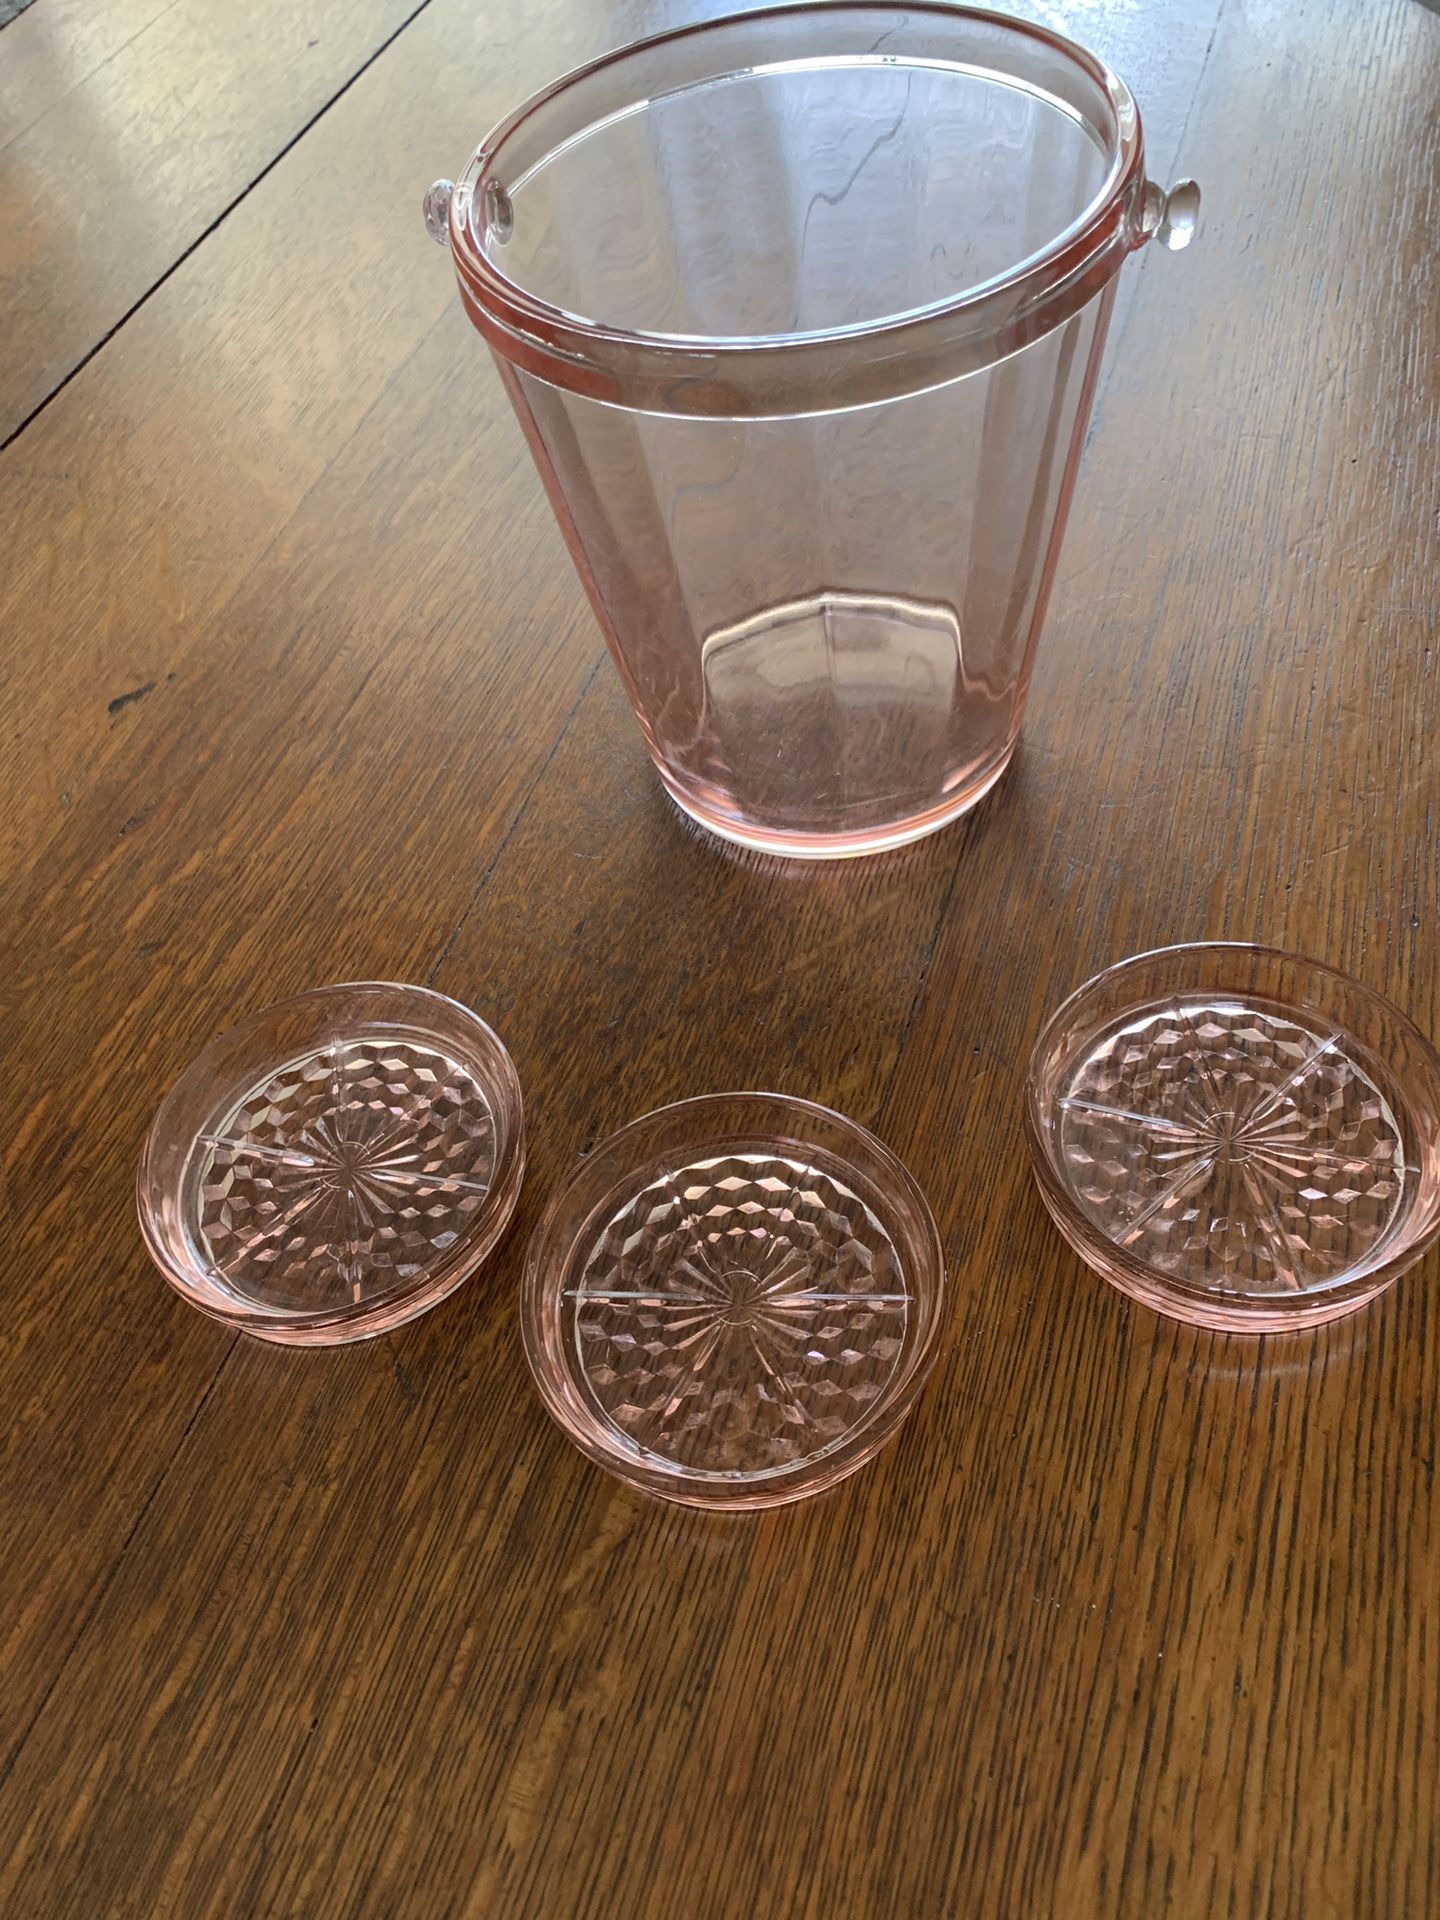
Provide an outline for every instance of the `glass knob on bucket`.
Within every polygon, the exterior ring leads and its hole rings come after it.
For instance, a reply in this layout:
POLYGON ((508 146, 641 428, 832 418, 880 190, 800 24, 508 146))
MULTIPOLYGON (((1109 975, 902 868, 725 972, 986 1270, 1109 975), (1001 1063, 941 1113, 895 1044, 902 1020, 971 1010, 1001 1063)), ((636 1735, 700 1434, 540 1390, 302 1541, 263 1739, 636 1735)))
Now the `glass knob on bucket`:
POLYGON ((439 179, 424 194, 422 209, 427 231, 436 244, 448 248, 450 210, 454 192, 454 182, 448 179, 439 179))
POLYGON ((1141 202, 1141 212, 1137 245, 1153 237, 1168 251, 1180 251, 1187 247, 1198 231, 1201 199, 1200 188, 1194 180, 1185 179, 1176 183, 1167 193, 1153 182, 1147 182, 1141 202))
POLYGON ((1165 193, 1145 176, 1140 117, 1129 91, 1093 56, 1049 29, 977 10, 879 3, 783 6, 669 32, 593 62, 521 107, 485 138, 458 185, 439 180, 424 197, 427 229, 451 250, 464 307, 491 350, 666 789, 689 815, 720 836, 774 853, 818 857, 872 852, 932 832, 971 808, 1000 777, 1013 754, 1094 391, 1119 266, 1151 237, 1177 251, 1196 231, 1199 193, 1188 180, 1165 193))

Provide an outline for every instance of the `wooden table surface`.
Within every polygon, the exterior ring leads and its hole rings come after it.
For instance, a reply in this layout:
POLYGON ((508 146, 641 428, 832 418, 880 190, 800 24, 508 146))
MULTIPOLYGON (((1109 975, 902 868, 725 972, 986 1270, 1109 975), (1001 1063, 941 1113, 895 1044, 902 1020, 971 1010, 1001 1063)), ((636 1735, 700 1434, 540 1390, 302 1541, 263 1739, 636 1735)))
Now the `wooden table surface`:
POLYGON ((1024 1159, 1019 1095, 1026 1054, 1048 1009, 1101 964, 1183 937, 1263 937, 1350 968, 1439 1033, 1440 15, 1414 0, 1063 0, 1036 9, 1108 56, 1143 102, 1154 176, 1202 179, 1207 228, 1183 257, 1148 249, 1128 268, 1019 756, 998 791, 962 825, 889 859, 817 868, 742 857, 693 831, 662 797, 505 400, 419 220, 419 194, 513 101, 577 59, 701 9, 691 0, 259 0, 39 0, 0 35, 0 631, 4 631, 0 1377, 0 1911, 8 1920, 254 1916, 1406 1916, 1440 1913, 1440 1262, 1432 1255, 1368 1312, 1306 1337, 1215 1336, 1155 1319, 1094 1280, 1049 1228, 1024 1159), (630 1116, 682 1094, 747 1083, 818 1097, 874 1127, 911 1166, 937 1210, 953 1284, 938 1368, 900 1440, 826 1499, 726 1522, 644 1503, 585 1464, 543 1415, 521 1361, 515 1283, 543 1198, 580 1149, 630 1116), (532 1158, 516 1224, 493 1270, 403 1332, 346 1351, 294 1353, 233 1338, 171 1297, 145 1260, 132 1213, 135 1157, 157 1098, 204 1041, 244 1011, 324 979, 426 980, 479 1009, 507 1038, 525 1085, 532 1158))

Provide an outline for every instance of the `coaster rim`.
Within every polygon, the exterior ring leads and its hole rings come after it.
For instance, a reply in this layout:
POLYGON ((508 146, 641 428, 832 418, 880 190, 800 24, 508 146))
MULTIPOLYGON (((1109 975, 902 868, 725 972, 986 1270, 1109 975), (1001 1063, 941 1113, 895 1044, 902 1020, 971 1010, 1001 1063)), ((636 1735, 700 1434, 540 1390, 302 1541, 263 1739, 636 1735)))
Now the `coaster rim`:
MULTIPOLYGON (((1171 1319, 1222 1332, 1279 1333, 1321 1325, 1359 1310, 1384 1291, 1440 1239, 1440 1192, 1431 1192, 1414 1227, 1415 1204, 1398 1241, 1388 1237, 1330 1288, 1285 1306, 1285 1296, 1224 1293, 1200 1287, 1138 1258, 1104 1233, 1076 1203, 1057 1171, 1046 1085, 1064 1070, 1046 1071, 1052 1054, 1068 1063, 1129 1009, 1087 1022, 1080 1018, 1131 976, 1158 970, 1248 965, 1255 973, 1293 971, 1394 1029, 1414 1055, 1408 1075, 1344 1021, 1320 1014, 1347 1039, 1361 1064, 1374 1062, 1401 1093, 1406 1131, 1423 1134, 1410 1081, 1418 1075, 1428 1078, 1431 1104, 1440 1104, 1440 1051, 1412 1019, 1388 997, 1335 965, 1293 950, 1245 940, 1179 942, 1123 957, 1085 980, 1064 999, 1045 1022, 1033 1046, 1025 1078, 1022 1118, 1036 1186, 1055 1227, 1088 1267, 1119 1292, 1171 1319)), ((1275 1008, 1317 1014, 1306 1000, 1260 989, 1252 983, 1229 990, 1267 999, 1275 1008)), ((1197 978, 1192 987, 1178 981, 1167 992, 1226 992, 1197 978)), ((1139 992, 1131 1005, 1136 1013, 1158 997, 1139 992)))

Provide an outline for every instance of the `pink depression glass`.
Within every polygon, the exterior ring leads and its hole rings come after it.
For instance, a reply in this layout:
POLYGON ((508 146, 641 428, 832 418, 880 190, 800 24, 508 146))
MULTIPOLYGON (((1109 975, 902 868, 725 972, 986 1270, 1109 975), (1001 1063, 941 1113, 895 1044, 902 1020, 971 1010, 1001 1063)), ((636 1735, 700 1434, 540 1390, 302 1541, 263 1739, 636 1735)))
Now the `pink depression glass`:
POLYGON ((398 983, 355 983, 318 988, 257 1012, 212 1042, 171 1089, 156 1114, 142 1153, 136 1190, 141 1228, 150 1254, 170 1286, 200 1311, 256 1338, 292 1345, 334 1345, 387 1332, 433 1307, 475 1272, 499 1243, 518 1199, 525 1158, 520 1085, 508 1053, 485 1021, 445 995, 398 983))
POLYGON ((1176 248, 1193 232, 1199 195, 1189 182, 1166 195, 1145 179, 1140 122, 1130 93, 1096 58, 1047 29, 973 9, 889 3, 782 7, 664 34, 579 70, 521 108, 485 139, 458 186, 438 181, 425 199, 431 234, 451 245, 464 305, 493 352, 665 787, 685 811, 718 835, 776 853, 819 856, 869 852, 926 834, 965 812, 999 778, 1012 754, 1078 462, 1118 268, 1152 234, 1176 248))
POLYGON ((1370 1302, 1440 1238, 1440 1056, 1404 1014, 1358 981, 1301 956, 1249 945, 1201 944, 1157 951, 1123 961, 1084 985, 1059 1008, 1035 1045, 1026 1085, 1027 1131, 1040 1192, 1059 1230, 1083 1258, 1112 1284, 1155 1310, 1195 1324, 1237 1331, 1279 1332, 1335 1319, 1370 1302))
POLYGON ((528 1251, 521 1312, 525 1351, 543 1401, 556 1422, 592 1461, 646 1493, 709 1510, 770 1507, 820 1492, 860 1467, 899 1429, 932 1365, 946 1281, 934 1218, 913 1178, 885 1146, 857 1124, 807 1101, 765 1093, 733 1093, 690 1099, 633 1121, 582 1159, 552 1197, 528 1251))

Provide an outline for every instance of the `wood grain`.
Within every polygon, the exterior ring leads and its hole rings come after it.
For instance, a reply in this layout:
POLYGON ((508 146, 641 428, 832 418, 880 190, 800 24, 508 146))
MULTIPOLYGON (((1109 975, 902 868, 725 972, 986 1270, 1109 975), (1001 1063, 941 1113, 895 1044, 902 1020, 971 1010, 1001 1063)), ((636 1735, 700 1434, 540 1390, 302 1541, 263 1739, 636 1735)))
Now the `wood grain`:
POLYGON ((0 111, 13 100, 0 143, 0 309, 5 313, 5 352, 0 358, 0 442, 4 442, 151 289, 369 61, 424 0, 323 0, 323 4, 235 6, 220 0, 175 0, 166 7, 116 0, 93 17, 74 14, 66 0, 52 19, 49 1, 16 20, 0 42, 0 111))
POLYGON ((6 146, 43 117, 57 102, 119 54, 126 45, 147 30, 172 0, 49 0, 43 12, 17 16, 0 51, 0 126, 6 146))
MULTIPOLYGON (((1435 1257, 1355 1321, 1285 1341, 1202 1335, 1152 1318, 1093 1281, 1048 1229, 1022 1157, 1017 1094, 1029 1043, 1056 998, 1101 963, 1166 938, 1263 934, 1350 966, 1440 1030, 1436 824, 1437 278, 1425 220, 1440 167, 1440 19, 1415 6, 1242 6, 1070 20, 1124 70, 1153 72, 1152 154, 1203 179, 1208 230, 1187 256, 1142 255, 1122 308, 1015 771, 962 827, 886 860, 815 870, 735 856, 688 828, 660 797, 510 423, 444 286, 396 269, 388 350, 355 300, 332 317, 312 415, 296 379, 271 443, 254 422, 302 313, 326 313, 324 266, 302 279, 303 188, 388 125, 390 149, 336 210, 339 235, 429 172, 434 119, 475 109, 437 54, 461 16, 437 0, 5 455, 25 553, 1 602, 23 618, 10 1026, 4 1133, 21 1280, 0 1360, 11 1415, 0 1479, 6 1774, 0 1789, 0 1911, 24 1915, 1417 1915, 1440 1910, 1435 1257), (752 1081, 821 1097, 875 1126, 916 1171, 940 1217, 954 1288, 942 1361, 901 1440, 826 1500, 729 1524, 642 1504, 586 1467, 547 1423, 524 1378, 512 1303, 525 1237, 569 1158, 624 1117, 684 1092, 752 1081), (135 1243, 126 1189, 155 1093, 228 1013, 315 978, 386 972, 431 979, 497 1023, 521 1067, 533 1153, 517 1224, 493 1273, 399 1336, 330 1356, 236 1344, 164 1297, 135 1243), (154 560, 187 403, 244 455, 218 476, 191 454, 190 586, 168 601, 154 560), (288 326, 231 325, 226 354, 186 352, 258 252, 302 277, 288 326)), ((653 7, 576 24, 558 6, 488 66, 494 107, 576 51, 650 23, 653 7)))
MULTIPOLYGON (((0 547, 0 610, 25 644, 10 667, 4 908, 15 938, 4 971, 5 1056, 20 1063, 0 1091, 0 1138, 18 1212, 13 1261, 41 1268, 80 1191, 110 1193, 118 1237, 87 1235, 64 1287, 38 1290, 33 1314, 5 1329, 17 1410, 0 1463, 0 1509, 17 1517, 17 1548, 0 1566, 0 1756, 22 1735, 215 1372, 213 1330, 169 1320, 177 1345, 113 1297, 115 1251, 131 1266, 127 1192, 147 1108, 207 1027, 320 977, 422 973, 491 862, 601 650, 514 424, 460 310, 447 264, 425 241, 415 186, 473 137, 474 84, 437 58, 462 14, 436 4, 120 335, 0 459, 0 497, 15 537, 0 547), (316 186, 337 194, 336 242, 312 253, 308 210, 316 186), (72 1548, 60 1564, 42 1520, 64 1494, 72 1548), (256 254, 285 262, 284 279, 257 284, 256 254), (198 312, 225 316, 219 340, 186 324, 198 312), (97 1432, 95 1397, 115 1410, 97 1432)), ((539 18, 518 66, 528 88, 596 42, 539 18)))

